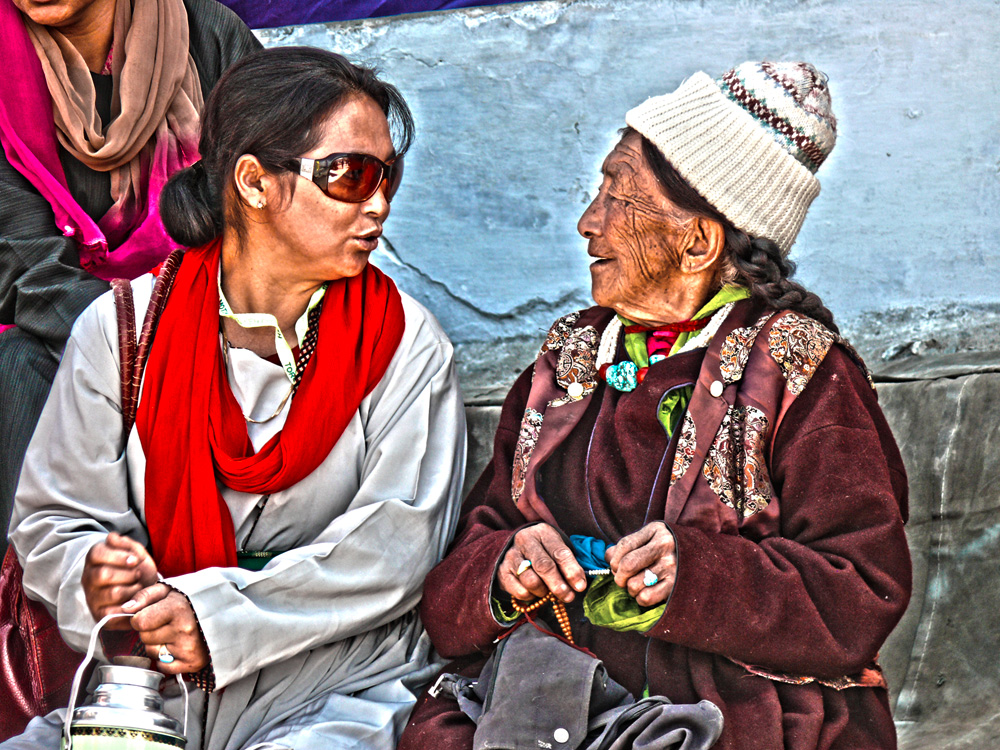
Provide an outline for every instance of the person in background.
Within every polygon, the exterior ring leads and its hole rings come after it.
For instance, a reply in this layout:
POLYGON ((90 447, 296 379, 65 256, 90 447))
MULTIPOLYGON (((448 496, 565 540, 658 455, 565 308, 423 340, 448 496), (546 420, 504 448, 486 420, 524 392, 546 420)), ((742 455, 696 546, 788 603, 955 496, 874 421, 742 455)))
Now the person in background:
POLYGON ((63 348, 79 313, 108 288, 107 280, 117 277, 135 278, 161 263, 176 245, 165 233, 156 208, 160 192, 171 173, 196 161, 202 103, 223 72, 234 61, 261 46, 248 28, 229 10, 213 0, 0 0, 0 42, 5 70, 0 83, 0 435, 0 557, 6 548, 8 522, 23 456, 48 393, 63 348))
MULTIPOLYGON (((577 225, 588 242, 594 308, 570 314, 554 324, 535 364, 516 381, 503 406, 493 458, 463 506, 456 542, 426 581, 420 614, 442 656, 465 658, 463 674, 474 676, 497 639, 539 598, 565 603, 576 642, 603 660, 610 676, 638 697, 647 692, 682 705, 708 700, 721 709, 725 723, 716 747, 725 750, 884 750, 897 746, 888 693, 875 656, 908 605, 912 569, 903 527, 907 512, 907 480, 900 456, 865 369, 818 297, 792 281, 788 253, 820 184, 813 175, 834 147, 836 128, 826 77, 809 63, 744 63, 716 79, 698 72, 669 94, 651 98, 626 114, 624 135, 603 163, 601 188, 577 225)), ((453 701, 426 696, 417 707, 399 749, 469 750, 475 728, 453 701)))

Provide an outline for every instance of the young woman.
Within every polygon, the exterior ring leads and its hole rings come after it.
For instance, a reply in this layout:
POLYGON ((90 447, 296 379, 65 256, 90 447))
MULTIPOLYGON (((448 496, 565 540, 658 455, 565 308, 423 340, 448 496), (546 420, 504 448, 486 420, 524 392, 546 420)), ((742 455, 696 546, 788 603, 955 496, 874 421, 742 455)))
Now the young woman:
MULTIPOLYGON (((172 178, 161 203, 166 228, 190 250, 183 257, 146 365, 134 431, 122 438, 114 304, 107 294, 84 312, 74 332, 26 459, 16 500, 12 541, 23 564, 25 589, 55 611, 64 639, 82 649, 96 620, 113 611, 135 615, 119 622, 165 673, 189 675, 202 689, 194 695, 189 747, 242 748, 268 742, 295 749, 341 747, 393 748, 426 673, 429 644, 415 609, 424 575, 442 555, 453 528, 464 465, 464 414, 449 343, 433 318, 368 261, 386 222, 412 132, 410 113, 396 89, 335 54, 301 47, 256 52, 226 73, 206 105, 199 163, 172 178)), ((33 722, 8 748, 58 746, 60 712, 33 722)), ((154 281, 148 275, 133 283, 140 319, 154 281)), ((168 696, 168 711, 179 717, 183 709, 176 688, 168 696)))

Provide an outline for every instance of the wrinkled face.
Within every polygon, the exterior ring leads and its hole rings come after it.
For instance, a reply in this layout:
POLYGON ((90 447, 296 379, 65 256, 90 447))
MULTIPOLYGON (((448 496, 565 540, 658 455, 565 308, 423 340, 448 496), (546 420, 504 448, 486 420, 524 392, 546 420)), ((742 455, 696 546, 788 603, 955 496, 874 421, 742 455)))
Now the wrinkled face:
POLYGON ((641 135, 634 133, 623 138, 608 156, 602 167, 603 180, 598 193, 579 221, 578 232, 589 240, 588 254, 596 260, 591 264, 592 294, 597 305, 612 308, 626 317, 656 310, 672 284, 680 283, 681 241, 694 217, 676 206, 666 197, 642 153, 641 135))
MULTIPOLYGON (((377 247, 383 224, 389 213, 389 205, 384 194, 385 184, 369 199, 361 203, 349 203, 333 199, 310 180, 294 174, 294 195, 270 216, 271 229, 284 257, 280 260, 299 280, 320 282, 359 275, 367 263, 369 256, 377 247)), ((358 153, 374 155, 385 162, 392 162, 395 153, 386 116, 375 102, 367 96, 356 96, 349 99, 330 115, 324 125, 324 136, 314 149, 301 156, 317 159, 336 153, 358 153)))
POLYGON ((33 21, 43 26, 62 28, 92 21, 92 16, 99 15, 106 18, 113 17, 115 6, 115 0, 13 0, 14 5, 33 21))

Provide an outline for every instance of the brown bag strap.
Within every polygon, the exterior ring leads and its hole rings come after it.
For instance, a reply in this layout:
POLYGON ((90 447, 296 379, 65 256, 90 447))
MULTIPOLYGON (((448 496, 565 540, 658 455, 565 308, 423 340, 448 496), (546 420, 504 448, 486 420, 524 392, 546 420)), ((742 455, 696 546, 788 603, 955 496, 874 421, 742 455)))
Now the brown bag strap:
POLYGON ((183 251, 175 250, 165 261, 154 285, 138 341, 136 337, 135 310, 131 282, 126 279, 116 279, 111 282, 116 307, 120 361, 121 401, 124 434, 127 438, 134 424, 137 411, 142 376, 159 320, 167 301, 183 256, 183 251))
POLYGON ((120 359, 121 408, 122 412, 124 433, 126 437, 130 431, 135 412, 136 399, 132 386, 132 374, 134 370, 137 349, 135 316, 132 286, 130 279, 113 279, 111 283, 115 301, 118 329, 118 343, 120 359))

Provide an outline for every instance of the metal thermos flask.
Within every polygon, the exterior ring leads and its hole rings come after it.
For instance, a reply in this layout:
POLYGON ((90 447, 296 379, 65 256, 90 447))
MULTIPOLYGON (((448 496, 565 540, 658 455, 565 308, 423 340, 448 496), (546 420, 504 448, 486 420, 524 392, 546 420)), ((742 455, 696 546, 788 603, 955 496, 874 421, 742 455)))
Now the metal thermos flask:
POLYGON ((90 703, 73 709, 70 724, 72 750, 161 750, 165 748, 185 748, 186 740, 181 722, 163 713, 163 700, 159 691, 164 676, 158 672, 137 667, 112 664, 97 667, 98 684, 90 703))
POLYGON ((188 690, 180 674, 175 677, 184 697, 184 719, 183 723, 163 712, 163 700, 159 690, 165 675, 149 669, 150 661, 143 657, 119 657, 110 664, 97 667, 97 686, 89 703, 76 706, 84 674, 94 655, 101 628, 113 618, 132 616, 122 613, 112 613, 100 620, 92 631, 88 650, 74 677, 63 730, 62 750, 162 750, 166 748, 185 748, 187 743, 188 690))

